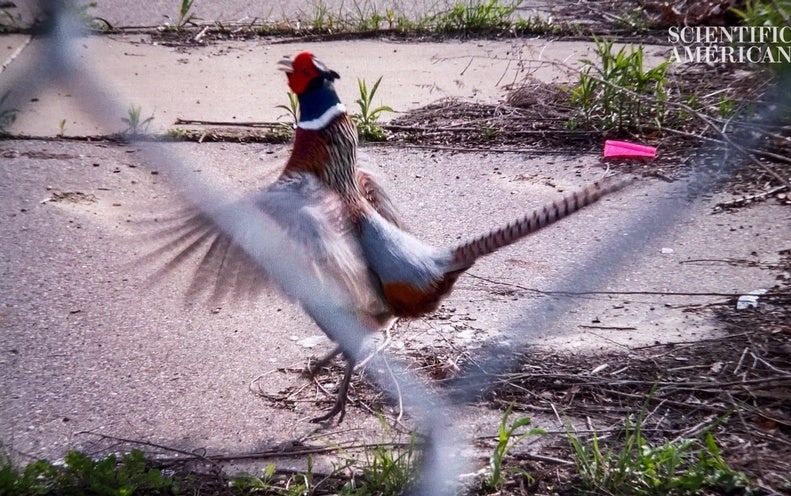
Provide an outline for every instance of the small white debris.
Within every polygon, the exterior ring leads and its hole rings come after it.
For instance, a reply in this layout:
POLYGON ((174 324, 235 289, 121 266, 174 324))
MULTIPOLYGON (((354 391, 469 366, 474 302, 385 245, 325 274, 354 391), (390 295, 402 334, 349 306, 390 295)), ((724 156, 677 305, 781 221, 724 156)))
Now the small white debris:
POLYGON ((750 308, 757 308, 758 304, 759 296, 766 294, 768 290, 764 289, 758 289, 752 291, 745 295, 740 296, 737 302, 736 307, 737 310, 742 310, 750 308))
POLYGON ((327 337, 323 335, 314 335, 297 341, 298 345, 305 348, 312 348, 317 346, 327 341, 327 337))
POLYGON ((664 254, 671 254, 675 251, 671 248, 667 247, 663 247, 662 249, 661 247, 661 253, 664 254))

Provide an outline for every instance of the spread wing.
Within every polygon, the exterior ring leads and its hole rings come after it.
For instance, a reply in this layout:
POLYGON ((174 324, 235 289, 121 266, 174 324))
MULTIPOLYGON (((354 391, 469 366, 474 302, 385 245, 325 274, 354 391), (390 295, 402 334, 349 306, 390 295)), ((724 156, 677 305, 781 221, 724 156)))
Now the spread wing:
MULTIPOLYGON (((344 290, 362 313, 376 317, 386 311, 376 284, 364 260, 347 209, 338 196, 328 190, 312 175, 299 175, 282 178, 260 193, 244 198, 238 202, 248 202, 275 221, 312 262, 312 269, 322 278, 332 278, 335 285, 344 290)), ((195 264, 195 271, 187 291, 187 298, 199 298, 207 296, 212 300, 224 300, 230 295, 254 297, 272 281, 268 276, 235 241, 212 220, 231 213, 240 203, 235 203, 222 207, 223 212, 210 216, 196 211, 171 220, 171 226, 157 234, 167 239, 163 246, 145 257, 159 259, 169 255, 169 259, 157 273, 156 278, 166 275, 180 267, 195 264)), ((283 263, 289 263, 288 254, 283 254, 283 263)))

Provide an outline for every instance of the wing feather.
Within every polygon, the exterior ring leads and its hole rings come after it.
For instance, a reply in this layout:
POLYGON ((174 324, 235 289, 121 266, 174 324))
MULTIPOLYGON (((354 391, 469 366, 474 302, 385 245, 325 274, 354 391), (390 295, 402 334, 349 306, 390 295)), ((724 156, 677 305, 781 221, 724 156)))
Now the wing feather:
MULTIPOLYGON (((364 259, 348 209, 339 197, 324 187, 317 178, 310 175, 294 175, 283 177, 261 192, 238 201, 253 205, 276 222, 312 262, 312 269, 320 278, 330 278, 334 284, 346 292, 361 313, 377 317, 387 312, 375 280, 364 259)), ((216 302, 228 298, 253 297, 271 283, 271 279, 252 259, 213 219, 230 213, 240 205, 236 203, 222 207, 222 215, 209 215, 196 211, 186 218, 175 219, 176 224, 157 233, 165 238, 164 244, 144 258, 158 258, 166 254, 172 256, 156 274, 164 275, 184 267, 195 268, 186 294, 190 299, 204 297, 216 302)))

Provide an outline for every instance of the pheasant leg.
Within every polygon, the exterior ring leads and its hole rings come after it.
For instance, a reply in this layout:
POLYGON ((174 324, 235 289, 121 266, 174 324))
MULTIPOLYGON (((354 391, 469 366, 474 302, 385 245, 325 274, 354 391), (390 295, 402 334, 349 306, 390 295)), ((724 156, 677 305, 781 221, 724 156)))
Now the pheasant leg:
POLYGON ((347 359, 347 362, 343 379, 337 393, 336 401, 332 408, 324 415, 311 419, 310 422, 315 423, 321 423, 333 418, 334 416, 338 415, 338 423, 341 423, 345 415, 345 405, 346 405, 348 389, 355 364, 347 359))

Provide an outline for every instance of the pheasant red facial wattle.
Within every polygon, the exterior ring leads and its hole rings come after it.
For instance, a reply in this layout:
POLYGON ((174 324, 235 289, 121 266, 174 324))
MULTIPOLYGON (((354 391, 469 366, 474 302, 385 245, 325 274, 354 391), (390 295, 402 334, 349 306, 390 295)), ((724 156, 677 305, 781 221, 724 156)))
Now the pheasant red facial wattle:
MULTIPOLYGON (((278 68, 286 73, 289 87, 297 96, 299 101, 300 115, 298 127, 305 129, 318 130, 325 127, 338 116, 346 113, 346 109, 341 103, 333 84, 335 80, 340 78, 338 73, 329 69, 310 52, 302 52, 293 59, 285 59, 278 62, 278 68)), ((295 151, 297 147, 295 142, 295 151)))
POLYGON ((303 52, 296 56, 293 60, 285 59, 280 61, 278 65, 280 69, 287 73, 288 84, 290 89, 299 96, 309 89, 308 88, 312 82, 320 78, 332 81, 339 78, 338 73, 330 70, 310 52, 303 52))

